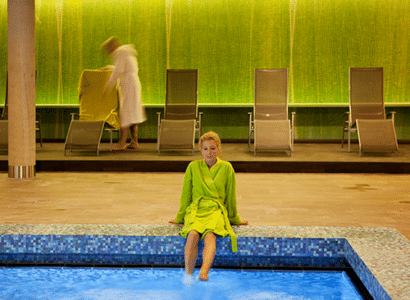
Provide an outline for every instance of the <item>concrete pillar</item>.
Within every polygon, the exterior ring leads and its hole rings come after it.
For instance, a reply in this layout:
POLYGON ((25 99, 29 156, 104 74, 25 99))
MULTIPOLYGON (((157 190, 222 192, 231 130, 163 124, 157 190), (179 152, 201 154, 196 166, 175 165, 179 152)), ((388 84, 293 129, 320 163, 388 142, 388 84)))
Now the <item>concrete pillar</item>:
POLYGON ((35 130, 35 101, 36 95, 35 86, 36 82, 35 73, 35 0, 8 0, 8 110, 8 173, 10 178, 31 178, 35 176, 36 151, 35 130))

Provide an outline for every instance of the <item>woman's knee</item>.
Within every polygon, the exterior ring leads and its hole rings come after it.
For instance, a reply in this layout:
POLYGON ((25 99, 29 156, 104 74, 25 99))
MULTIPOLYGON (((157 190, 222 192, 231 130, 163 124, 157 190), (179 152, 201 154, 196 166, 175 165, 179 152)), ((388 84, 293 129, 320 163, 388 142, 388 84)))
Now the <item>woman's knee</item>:
POLYGON ((216 240, 216 235, 212 232, 208 232, 203 238, 205 243, 209 241, 210 242, 215 242, 216 240))
POLYGON ((188 237, 200 237, 200 235, 197 231, 193 230, 189 232, 188 237))
POLYGON ((187 244, 190 240, 190 242, 198 242, 200 238, 200 234, 197 231, 193 230, 189 232, 187 239, 187 244))

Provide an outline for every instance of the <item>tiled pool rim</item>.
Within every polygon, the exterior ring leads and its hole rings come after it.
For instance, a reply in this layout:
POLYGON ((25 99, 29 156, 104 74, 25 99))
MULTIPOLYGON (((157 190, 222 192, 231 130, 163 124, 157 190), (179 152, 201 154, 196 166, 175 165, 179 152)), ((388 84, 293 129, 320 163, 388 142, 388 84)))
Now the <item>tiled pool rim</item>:
MULTIPOLYGON (((409 299, 410 283, 409 278, 410 242, 394 229, 384 228, 347 228, 325 227, 250 227, 234 227, 238 237, 238 253, 232 253, 230 238, 217 238, 217 251, 213 266, 261 267, 352 268, 374 299, 378 300, 393 299, 409 299), (402 268, 397 268, 398 263, 402 263, 402 268)), ((186 240, 178 235, 179 226, 145 225, 0 225, 0 264, 90 264, 183 266, 184 260, 183 253, 186 240)))

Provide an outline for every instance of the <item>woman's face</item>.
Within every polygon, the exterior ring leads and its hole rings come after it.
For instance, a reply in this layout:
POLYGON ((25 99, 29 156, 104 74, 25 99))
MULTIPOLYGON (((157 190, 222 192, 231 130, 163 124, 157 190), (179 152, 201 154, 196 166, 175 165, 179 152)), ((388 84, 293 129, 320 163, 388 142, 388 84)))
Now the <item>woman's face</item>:
POLYGON ((208 166, 212 166, 216 163, 220 150, 217 146, 214 140, 207 140, 202 142, 201 151, 201 153, 205 161, 208 166))

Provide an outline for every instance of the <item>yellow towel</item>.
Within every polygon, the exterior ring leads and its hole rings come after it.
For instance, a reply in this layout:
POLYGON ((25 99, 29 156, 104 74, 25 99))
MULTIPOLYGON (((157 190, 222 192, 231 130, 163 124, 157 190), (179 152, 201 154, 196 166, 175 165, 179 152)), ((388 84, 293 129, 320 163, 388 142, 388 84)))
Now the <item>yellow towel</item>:
POLYGON ((102 95, 107 82, 110 77, 113 69, 107 69, 89 70, 84 70, 81 76, 79 86, 80 119, 86 121, 104 121, 116 129, 120 129, 120 120, 118 114, 119 103, 118 102, 118 95, 116 87, 115 87, 108 91, 107 95, 103 99, 102 95))

